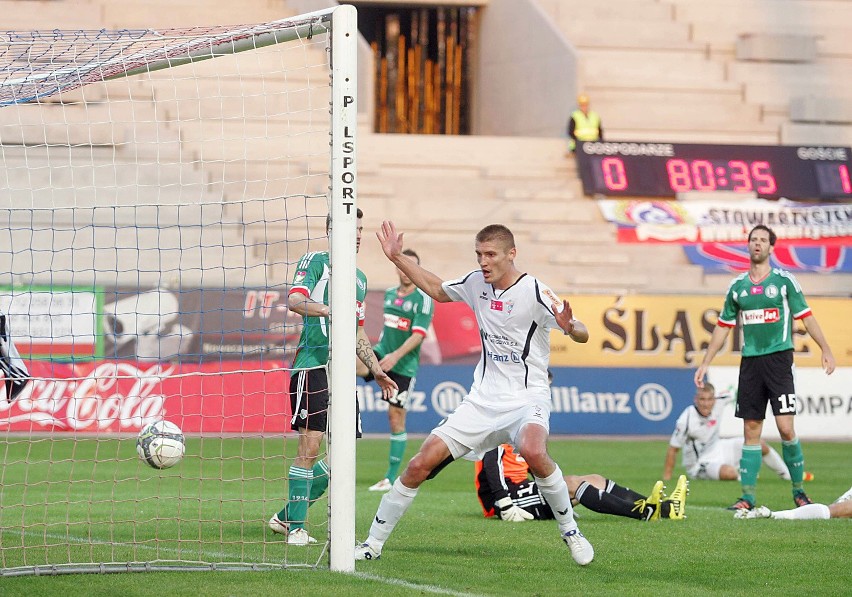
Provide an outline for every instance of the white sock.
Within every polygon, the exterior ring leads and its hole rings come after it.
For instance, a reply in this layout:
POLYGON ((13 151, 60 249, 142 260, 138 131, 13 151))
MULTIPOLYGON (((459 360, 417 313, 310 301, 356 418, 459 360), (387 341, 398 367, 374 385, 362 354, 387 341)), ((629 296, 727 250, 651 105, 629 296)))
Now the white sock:
POLYGON ((392 487, 382 498, 375 517, 372 523, 367 541, 373 548, 381 551, 383 545, 416 496, 418 489, 412 489, 404 486, 398 477, 392 487))
POLYGON ((769 452, 765 455, 763 455, 763 463, 765 464, 785 480, 790 480, 790 474, 785 462, 781 456, 773 447, 769 446, 769 452))
POLYGON ((541 478, 535 477, 536 483, 542 495, 550 506, 559 525, 560 530, 562 534, 573 529, 577 529, 577 524, 573 517, 573 509, 571 503, 570 494, 562 472, 557 464, 555 471, 546 478, 541 478))
POLYGON ((773 512, 772 517, 773 519, 793 520, 829 519, 831 517, 829 507, 824 504, 815 503, 803 506, 790 510, 773 512))

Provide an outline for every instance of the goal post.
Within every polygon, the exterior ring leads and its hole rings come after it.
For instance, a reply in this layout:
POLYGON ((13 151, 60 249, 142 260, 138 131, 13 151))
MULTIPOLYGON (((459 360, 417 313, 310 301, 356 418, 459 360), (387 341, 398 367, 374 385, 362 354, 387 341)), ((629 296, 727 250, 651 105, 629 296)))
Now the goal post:
POLYGON ((340 34, 332 37, 332 78, 336 83, 332 88, 332 123, 331 200, 332 230, 329 241, 332 272, 330 299, 331 326, 330 349, 330 392, 329 457, 332 470, 329 486, 330 537, 330 568, 337 571, 354 571, 356 449, 355 444, 356 415, 355 408, 355 363, 352 355, 356 342, 356 326, 352 324, 356 293, 355 275, 356 263, 357 189, 356 146, 357 112, 357 15, 354 7, 347 5, 334 12, 332 29, 340 34), (337 275, 338 267, 345 275, 337 275))
POLYGON ((0 44, 0 312, 8 317, 10 334, 29 370, 31 382, 12 402, 0 385, 0 576, 150 570, 247 570, 326 567, 338 571, 354 571, 355 517, 355 426, 356 240, 357 14, 351 5, 255 24, 164 29, 7 32, 0 44), (326 459, 330 470, 328 492, 313 496, 305 527, 318 543, 296 547, 269 528, 268 519, 288 503, 288 469, 298 454, 287 387, 303 320, 287 309, 287 294, 302 254, 328 250, 330 259, 329 423, 326 459), (186 453, 181 463, 167 470, 152 469, 136 455, 136 434, 150 423, 163 419, 178 425, 186 438, 186 453))

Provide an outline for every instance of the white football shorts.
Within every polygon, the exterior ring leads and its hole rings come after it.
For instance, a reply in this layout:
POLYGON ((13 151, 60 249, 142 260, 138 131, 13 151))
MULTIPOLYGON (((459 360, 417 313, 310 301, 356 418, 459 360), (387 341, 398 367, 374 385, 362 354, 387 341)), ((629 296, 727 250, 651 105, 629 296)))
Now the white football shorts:
POLYGON ((466 456, 481 459, 486 452, 504 443, 510 443, 517 446, 517 442, 520 431, 527 424, 537 424, 549 431, 549 422, 550 410, 549 405, 530 403, 510 408, 496 409, 465 398, 459 406, 440 424, 431 431, 443 440, 448 447, 454 459, 466 456))
POLYGON ((720 470, 723 465, 728 465, 738 469, 742 454, 742 448, 745 441, 742 437, 735 438, 721 438, 711 450, 701 455, 697 464, 692 467, 688 472, 688 476, 695 479, 716 480, 720 480, 720 470))

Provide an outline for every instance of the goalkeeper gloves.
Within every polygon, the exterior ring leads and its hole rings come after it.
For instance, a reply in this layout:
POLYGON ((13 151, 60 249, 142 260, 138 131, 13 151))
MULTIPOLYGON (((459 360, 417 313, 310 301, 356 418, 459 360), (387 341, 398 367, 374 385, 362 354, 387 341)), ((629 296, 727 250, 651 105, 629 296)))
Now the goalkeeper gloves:
POLYGON ((498 509, 498 514, 502 520, 512 522, 522 522, 526 520, 531 520, 535 517, 530 513, 514 504, 509 496, 496 501, 495 505, 498 509))

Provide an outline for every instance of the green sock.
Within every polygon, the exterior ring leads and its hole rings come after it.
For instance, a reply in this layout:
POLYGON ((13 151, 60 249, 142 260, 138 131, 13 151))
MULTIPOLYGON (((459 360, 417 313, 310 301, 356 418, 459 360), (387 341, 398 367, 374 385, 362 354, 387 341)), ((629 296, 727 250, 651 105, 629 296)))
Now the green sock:
POLYGON ((329 469, 327 464, 324 459, 317 462, 312 469, 313 478, 310 488, 310 504, 311 504, 325 493, 329 483, 329 469))
POLYGON ((790 441, 782 441, 782 451, 783 459, 789 470, 791 478, 793 493, 803 490, 804 462, 804 458, 799 439, 796 438, 790 441))
POLYGON ((312 475, 312 470, 294 466, 290 466, 288 477, 288 503, 278 514, 278 519, 290 522, 291 529, 298 528, 303 528, 307 515, 312 475))
POLYGON ((391 434, 390 439, 389 464, 386 477, 390 482, 394 482, 398 474, 407 443, 407 433, 404 431, 400 433, 391 434))
POLYGON ((761 445, 744 445, 742 451, 742 456, 740 462, 740 471, 742 491, 742 497, 748 501, 753 505, 756 503, 756 486, 758 474, 761 466, 762 460, 761 445))

